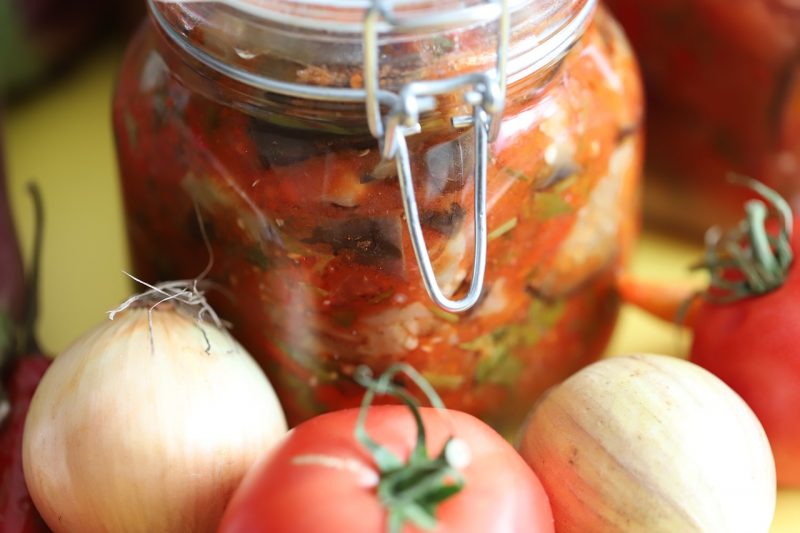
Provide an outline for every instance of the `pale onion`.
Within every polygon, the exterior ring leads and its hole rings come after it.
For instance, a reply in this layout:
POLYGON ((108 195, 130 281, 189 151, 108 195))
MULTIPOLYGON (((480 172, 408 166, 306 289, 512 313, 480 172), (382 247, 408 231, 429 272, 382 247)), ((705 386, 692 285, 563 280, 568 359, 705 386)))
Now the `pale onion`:
POLYGON ((776 501, 775 466, 762 426, 741 398, 716 377, 693 363, 665 356, 638 355, 613 358, 590 365, 547 393, 534 410, 520 436, 520 452, 541 479, 552 505, 558 533, 647 532, 765 533, 770 528, 776 501))
POLYGON ((36 507, 54 532, 141 532, 153 533, 215 531, 228 500, 248 468, 287 432, 285 418, 272 387, 257 364, 227 332, 194 316, 195 311, 181 311, 171 303, 164 303, 152 310, 152 344, 148 320, 148 308, 131 307, 82 337, 55 360, 41 382, 32 401, 24 432, 23 455, 25 478, 36 507))

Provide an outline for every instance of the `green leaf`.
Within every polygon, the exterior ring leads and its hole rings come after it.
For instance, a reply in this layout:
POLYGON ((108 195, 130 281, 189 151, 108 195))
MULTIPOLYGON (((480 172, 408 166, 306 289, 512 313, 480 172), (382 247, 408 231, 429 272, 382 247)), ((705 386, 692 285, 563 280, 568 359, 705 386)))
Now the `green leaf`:
POLYGON ((312 284, 304 281, 299 281, 298 285, 303 288, 310 293, 314 294, 321 297, 326 297, 330 296, 330 292, 322 288, 312 284))
POLYGON ((246 247, 243 251, 243 258, 249 263, 257 267, 262 271, 269 270, 270 262, 268 258, 262 250, 260 245, 256 244, 251 246, 246 247))
POLYGON ((502 224, 493 231, 489 233, 488 237, 488 241, 492 241, 500 237, 514 229, 518 223, 518 217, 513 217, 502 224))
MULTIPOLYGON (((379 471, 383 474, 396 472, 397 470, 402 469, 404 464, 402 460, 396 456, 388 449, 380 445, 377 445, 370 448, 370 452, 374 461, 378 467, 379 471)), ((386 499, 392 499, 389 494, 386 499)), ((384 487, 383 483, 380 488, 384 487)))
POLYGON ((404 524, 406 519, 401 509, 392 509, 389 514, 388 521, 388 529, 389 533, 401 533, 404 524))
POLYGON ((460 388, 464 384, 465 378, 463 375, 457 375, 439 374, 431 372, 423 372, 423 377, 434 387, 441 390, 452 390, 460 388))
POLYGON ((313 374, 320 382, 325 383, 335 381, 338 377, 336 373, 332 370, 326 369, 322 363, 316 356, 301 348, 280 340, 271 340, 275 345, 285 356, 313 374))
POLYGON ((427 530, 432 530, 436 527, 437 523, 435 516, 429 512, 421 505, 414 503, 409 503, 402 508, 402 512, 408 520, 414 523, 418 527, 427 530))
POLYGON ((395 293, 394 289, 388 289, 380 293, 371 298, 370 301, 371 303, 376 304, 380 303, 392 297, 395 293))
POLYGON ((424 507, 432 514, 434 514, 437 505, 445 501, 452 496, 460 492, 463 488, 461 484, 447 484, 430 491, 426 494, 424 507))
POLYGON ((574 212, 573 208, 561 195, 550 192, 538 192, 534 199, 534 208, 540 219, 547 220, 569 214, 574 212))
POLYGON ((503 170, 505 174, 513 178, 517 179, 521 181, 527 181, 525 182, 531 181, 531 178, 520 170, 510 167, 505 167, 503 170))
POLYGON ((523 362, 513 354, 516 350, 524 346, 533 346, 541 340, 542 336, 552 329, 562 319, 565 309, 564 301, 548 302, 535 298, 531 303, 526 321, 519 324, 513 324, 459 345, 461 349, 477 352, 479 356, 474 378, 480 383, 490 383, 508 385, 515 383, 524 368, 523 362))
POLYGON ((522 344, 529 346, 536 344, 540 340, 543 335, 556 326, 561 319, 566 309, 565 303, 561 300, 554 302, 547 302, 541 299, 535 298, 529 306, 527 322, 525 326, 519 326, 522 344))
POLYGON ((334 323, 340 327, 345 328, 350 328, 353 324, 355 322, 356 314, 352 309, 345 309, 341 310, 338 310, 331 313, 331 317, 334 323))
POLYGON ((566 309, 564 300, 558 300, 554 302, 548 302, 539 298, 535 298, 530 304, 528 312, 528 320, 537 322, 548 329, 556 325, 562 317, 566 309))
POLYGON ((282 384, 288 389, 292 391, 292 395, 295 402, 303 412, 309 415, 328 410, 322 404, 317 401, 307 383, 302 380, 284 367, 274 363, 269 365, 270 376, 276 376, 276 382, 282 384))
POLYGON ((476 338, 471 341, 459 344, 459 348, 470 351, 487 352, 491 351, 494 344, 492 337, 492 334, 487 334, 476 338))
POLYGON ((450 323, 457 323, 460 321, 460 317, 457 315, 446 311, 438 307, 433 306, 429 308, 433 315, 437 316, 437 317, 450 323))
POLYGON ((433 44, 435 48, 434 54, 438 56, 449 52, 453 51, 455 47, 455 44, 452 39, 444 35, 439 35, 433 39, 433 44))
POLYGON ((516 357, 505 347, 499 347, 497 351, 489 356, 479 360, 476 370, 476 380, 482 384, 487 383, 503 385, 509 386, 516 382, 524 368, 522 362, 516 357))

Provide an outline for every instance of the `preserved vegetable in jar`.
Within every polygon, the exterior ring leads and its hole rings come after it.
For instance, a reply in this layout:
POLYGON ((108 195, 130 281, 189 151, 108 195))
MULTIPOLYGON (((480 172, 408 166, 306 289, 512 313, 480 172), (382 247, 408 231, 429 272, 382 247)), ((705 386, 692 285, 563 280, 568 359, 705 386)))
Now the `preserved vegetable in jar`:
POLYGON ((648 98, 648 140, 646 160, 645 214, 656 221, 696 233, 715 224, 733 224, 748 193, 745 189, 727 186, 726 177, 731 171, 757 178, 790 198, 795 208, 800 208, 800 3, 795 0, 752 0, 748 1, 712 0, 607 0, 607 4, 622 23, 640 60, 648 98))
POLYGON ((293 424, 320 412, 357 405, 361 394, 351 375, 363 363, 378 373, 397 360, 413 365, 435 386, 449 407, 472 413, 503 429, 519 422, 541 391, 600 356, 618 313, 613 277, 629 252, 636 230, 642 143, 642 95, 636 64, 618 25, 591 0, 484 2, 394 2, 392 12, 377 11, 365 0, 320 3, 296 0, 289 2, 250 1, 150 3, 151 23, 141 30, 128 50, 115 95, 114 120, 131 252, 136 273, 148 282, 197 276, 213 256, 206 280, 218 289, 214 305, 232 325, 232 332, 264 366, 293 424))

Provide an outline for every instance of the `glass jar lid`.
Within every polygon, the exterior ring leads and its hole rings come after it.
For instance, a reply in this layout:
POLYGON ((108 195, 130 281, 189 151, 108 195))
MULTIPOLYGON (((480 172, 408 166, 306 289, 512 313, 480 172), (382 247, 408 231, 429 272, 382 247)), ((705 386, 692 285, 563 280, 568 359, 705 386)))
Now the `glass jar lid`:
MULTIPOLYGON (((504 2, 480 0, 385 0, 381 3, 370 0, 148 0, 153 15, 170 38, 192 56, 248 85, 269 90, 278 89, 270 80, 331 88, 362 88, 363 40, 366 13, 376 5, 395 20, 380 19, 376 25, 381 66, 381 86, 394 92, 409 81, 451 76, 455 68, 459 73, 484 71, 494 67, 499 16, 504 2)), ((557 60, 584 30, 595 4, 596 0, 506 0, 510 16, 510 28, 507 77, 510 84, 557 60)))

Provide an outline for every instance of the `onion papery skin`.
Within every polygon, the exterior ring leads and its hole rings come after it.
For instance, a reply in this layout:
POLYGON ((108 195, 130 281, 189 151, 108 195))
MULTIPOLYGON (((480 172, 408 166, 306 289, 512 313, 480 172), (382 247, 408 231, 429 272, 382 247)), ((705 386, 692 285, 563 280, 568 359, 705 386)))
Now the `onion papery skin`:
POLYGON ((617 532, 680 533, 707 532, 744 533, 767 533, 773 518, 776 499, 775 465, 764 430, 745 402, 717 377, 696 365, 672 356, 638 355, 606 359, 585 368, 549 392, 535 408, 520 435, 519 452, 540 478, 552 505, 557 533, 617 532))
POLYGON ((248 353, 226 332, 166 303, 152 310, 152 346, 146 307, 131 308, 91 331, 58 356, 40 384, 32 400, 23 438, 23 469, 33 502, 55 533, 132 532, 214 532, 229 498, 250 466, 286 434, 286 422, 272 386, 248 353))

